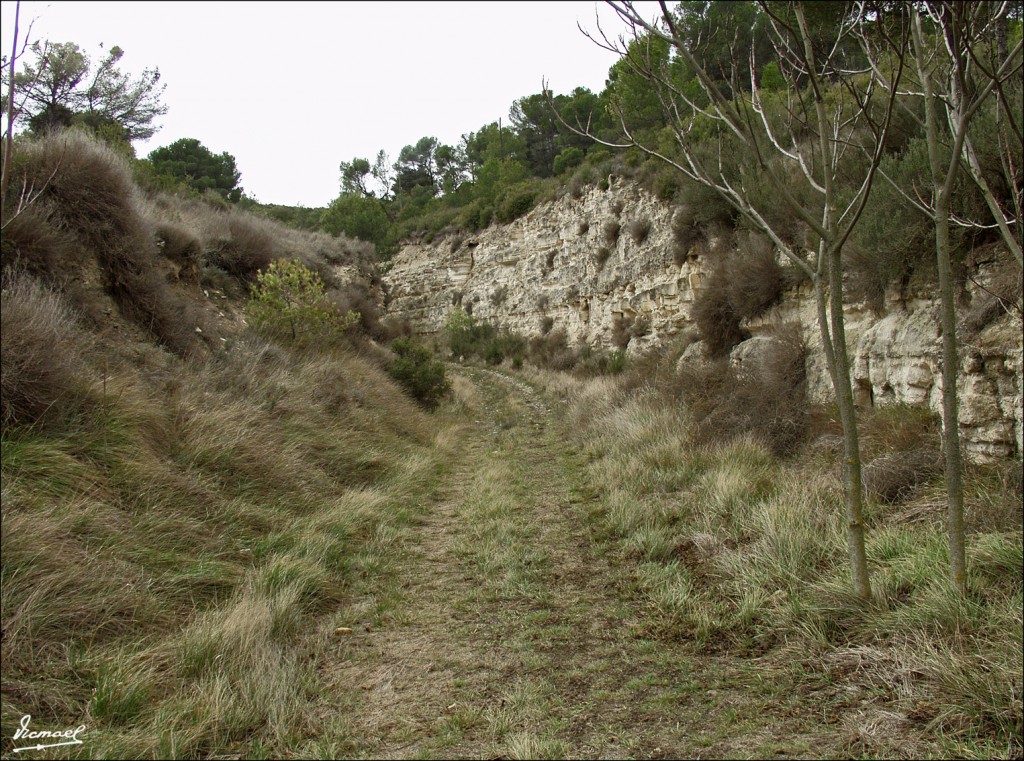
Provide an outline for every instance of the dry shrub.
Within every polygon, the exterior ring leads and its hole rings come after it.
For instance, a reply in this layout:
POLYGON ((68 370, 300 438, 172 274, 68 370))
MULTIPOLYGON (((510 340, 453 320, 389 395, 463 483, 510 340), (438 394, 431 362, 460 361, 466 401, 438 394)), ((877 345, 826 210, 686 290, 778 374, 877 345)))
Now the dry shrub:
POLYGON ((621 224, 617 221, 613 220, 605 223, 602 229, 603 237, 605 241, 610 247, 617 243, 621 230, 621 224))
POLYGON ((81 352, 86 341, 68 309, 57 293, 25 275, 11 275, 5 278, 3 293, 2 326, 0 330, 0 405, 3 430, 9 427, 54 423, 80 412, 91 399, 87 380, 89 373, 81 352))
POLYGON ((589 221, 585 220, 578 221, 577 230, 577 235, 583 236, 589 232, 590 225, 589 221))
POLYGON ((546 335, 550 333, 554 325, 554 318, 549 316, 543 316, 540 321, 540 329, 541 335, 546 335))
POLYGON ((777 261, 772 243, 763 236, 752 233, 741 234, 737 243, 740 249, 727 256, 723 263, 728 269, 730 277, 730 301, 741 319, 757 317, 779 301, 783 293, 785 282, 783 270, 777 261))
POLYGON ((368 336, 379 341, 388 341, 399 336, 391 336, 392 330, 382 324, 379 305, 369 291, 365 284, 357 282, 351 282, 343 286, 331 290, 328 294, 329 301, 337 307, 341 314, 346 314, 350 311, 360 314, 359 328, 368 336))
POLYGON ((713 269, 695 298, 692 313, 694 322, 710 356, 714 358, 720 358, 728 354, 731 349, 746 338, 746 333, 740 328, 740 318, 732 304, 730 296, 731 289, 730 276, 726 268, 721 266, 713 269))
POLYGON ((632 339, 642 337, 648 334, 651 328, 650 319, 646 315, 624 314, 618 314, 613 317, 611 342, 618 350, 625 350, 632 339))
POLYGON ((116 302, 125 316, 150 331, 159 341, 178 354, 187 355, 199 348, 195 332, 197 320, 193 307, 169 288, 160 269, 155 240, 138 211, 130 170, 121 157, 104 144, 77 130, 52 135, 28 146, 26 167, 30 180, 40 187, 50 178, 42 198, 54 223, 74 237, 84 251, 94 256, 102 272, 104 289, 116 302))
POLYGON ((157 225, 155 233, 158 245, 166 258, 175 264, 178 268, 177 276, 179 281, 188 285, 198 285, 202 252, 202 246, 200 240, 184 226, 170 222, 164 222, 157 225))
POLYGON ((680 368, 671 385, 671 393, 682 400, 690 412, 693 422, 691 434, 697 442, 725 442, 749 433, 760 440, 777 456, 788 456, 797 450, 805 439, 808 426, 805 369, 806 348, 798 331, 782 329, 772 337, 771 350, 755 362, 753 367, 736 370, 725 357, 706 363, 685 364, 680 368))
POLYGON ((652 227, 650 219, 642 219, 634 220, 629 226, 630 235, 634 243, 638 245, 642 244, 650 234, 652 227))
POLYGON ((597 269, 600 272, 604 267, 611 255, 611 250, 605 246, 600 246, 594 254, 594 258, 597 269))
POLYGON ((633 316, 620 313, 613 316, 612 332, 610 339, 613 346, 620 350, 626 349, 632 337, 633 316))
POLYGON ((566 331, 562 328, 555 328, 543 336, 534 336, 529 340, 528 347, 530 361, 537 366, 558 370, 568 370, 575 366, 578 359, 574 351, 569 347, 566 331))
POLYGON ((771 243, 759 235, 747 234, 740 242, 742 250, 729 251, 717 256, 711 272, 694 303, 693 317, 712 357, 721 357, 747 337, 741 326, 741 321, 759 316, 781 299, 786 283, 784 271, 777 261, 771 243))
POLYGON ((4 229, 0 246, 0 259, 3 269, 19 270, 53 283, 70 274, 68 264, 76 252, 74 241, 54 224, 47 209, 41 204, 34 204, 12 219, 4 229))
POLYGON ((941 452, 935 447, 923 446, 914 449, 896 452, 880 456, 867 463, 862 470, 862 481, 865 492, 870 498, 880 502, 892 504, 900 502, 913 495, 917 488, 941 473, 941 452))
POLYGON ((226 271, 244 285, 249 285, 254 282, 257 274, 265 269, 283 253, 280 249, 266 222, 255 217, 243 217, 239 215, 232 218, 229 222, 230 239, 210 256, 210 263, 226 271))
POLYGON ((977 289, 964 318, 964 329, 968 335, 975 335, 1005 314, 1021 314, 1021 300, 1024 289, 1024 273, 1012 258, 1007 255, 995 264, 986 284, 974 279, 977 289))
POLYGON ((554 267, 554 262, 557 254, 557 250, 552 250, 546 255, 545 262, 543 269, 543 273, 546 275, 552 271, 554 267))
POLYGON ((676 265, 681 266, 686 260, 691 247, 703 237, 692 206, 686 204, 679 207, 673 216, 671 224, 673 258, 676 265))

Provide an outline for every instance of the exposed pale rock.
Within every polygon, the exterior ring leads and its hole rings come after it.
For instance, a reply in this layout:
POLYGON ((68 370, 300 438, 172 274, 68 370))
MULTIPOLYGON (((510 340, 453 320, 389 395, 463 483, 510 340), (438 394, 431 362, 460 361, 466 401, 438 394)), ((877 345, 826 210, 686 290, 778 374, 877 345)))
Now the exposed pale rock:
MULTIPOLYGON (((430 244, 409 244, 396 256, 385 279, 389 288, 388 313, 409 320, 419 333, 439 335, 451 311, 461 305, 475 316, 527 335, 539 334, 545 317, 566 332, 570 342, 610 348, 616 322, 641 319, 650 324, 645 336, 632 338, 627 351, 635 354, 666 342, 692 328, 691 309, 707 270, 705 259, 692 251, 680 265, 674 261, 671 227, 673 208, 633 185, 615 179, 607 192, 593 187, 576 200, 568 196, 539 206, 509 225, 494 225, 466 240, 443 238, 430 244), (639 245, 630 234, 631 222, 649 220, 651 230, 639 245), (622 229, 614 243, 605 239, 605 223, 618 221, 622 229), (604 246, 611 252, 603 262, 597 252, 604 246)), ((937 302, 926 294, 907 300, 888 299, 884 315, 875 315, 863 304, 850 304, 844 311, 856 399, 861 406, 922 405, 941 412, 941 343, 937 302)), ((966 455, 979 461, 1020 455, 1023 448, 1021 318, 1008 315, 964 344, 960 381, 962 433, 966 455)), ((824 402, 833 396, 831 380, 825 366, 813 297, 806 285, 790 293, 767 314, 745 325, 752 337, 734 350, 731 361, 741 365, 772 349, 765 336, 782 324, 798 324, 807 344, 807 386, 812 402, 824 402)), ((699 342, 688 347, 680 362, 706 356, 699 342)))

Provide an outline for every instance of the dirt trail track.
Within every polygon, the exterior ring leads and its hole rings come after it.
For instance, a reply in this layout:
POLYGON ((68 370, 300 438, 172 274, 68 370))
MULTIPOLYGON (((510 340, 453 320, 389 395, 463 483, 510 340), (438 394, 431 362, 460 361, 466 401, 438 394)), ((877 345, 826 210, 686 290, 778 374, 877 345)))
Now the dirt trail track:
POLYGON ((347 645, 337 678, 358 687, 361 698, 350 710, 355 745, 364 756, 387 758, 670 758, 757 757, 786 737, 785 756, 813 755, 794 728, 774 718, 756 688, 756 667, 728 660, 688 655, 683 644, 648 635, 644 605, 631 597, 628 570, 594 552, 579 489, 585 474, 579 457, 561 436, 551 405, 526 383, 492 370, 459 370, 480 395, 460 443, 461 452, 400 565, 403 617, 378 629, 356 631, 347 645), (756 733, 750 733, 751 716, 758 716, 756 733))

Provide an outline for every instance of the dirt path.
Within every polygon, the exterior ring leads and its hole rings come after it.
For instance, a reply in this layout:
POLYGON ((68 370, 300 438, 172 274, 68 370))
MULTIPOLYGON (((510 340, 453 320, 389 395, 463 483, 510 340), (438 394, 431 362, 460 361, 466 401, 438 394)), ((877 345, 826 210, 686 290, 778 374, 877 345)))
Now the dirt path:
POLYGON ((547 401, 520 380, 486 369, 459 370, 480 395, 461 440, 461 453, 398 570, 402 616, 379 629, 361 627, 345 642, 338 683, 359 688, 349 706, 352 747, 358 755, 379 758, 631 758, 811 756, 813 728, 786 718, 774 685, 760 685, 754 664, 714 657, 692 658, 682 642, 672 643, 648 633, 644 605, 632 595, 628 569, 594 553, 581 500, 584 466, 562 437, 547 401))

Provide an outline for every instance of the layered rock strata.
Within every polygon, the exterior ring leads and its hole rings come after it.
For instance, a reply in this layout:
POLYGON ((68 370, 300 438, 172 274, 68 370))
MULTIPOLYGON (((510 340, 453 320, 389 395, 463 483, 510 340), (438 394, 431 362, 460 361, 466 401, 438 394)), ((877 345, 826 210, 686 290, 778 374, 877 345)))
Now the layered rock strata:
MULTIPOLYGON (((408 244, 394 259, 385 279, 388 295, 388 314, 409 321, 419 334, 440 335, 451 311, 461 307, 480 320, 487 320, 524 335, 535 335, 553 327, 564 329, 571 343, 607 348, 629 334, 628 352, 639 353, 670 340, 692 327, 691 310, 708 266, 696 248, 678 255, 672 239, 672 208, 632 184, 612 179, 608 191, 595 188, 535 207, 529 214, 506 225, 494 225, 472 236, 448 236, 426 244, 408 244)), ((941 411, 940 334, 936 300, 928 298, 890 301, 881 317, 858 303, 847 307, 847 330, 858 402, 865 406, 922 405, 941 411)), ((966 452, 974 460, 990 460, 1022 456, 1022 344, 1020 315, 1008 314, 975 336, 965 337, 961 378, 961 422, 966 452)), ((733 350, 734 361, 742 362, 767 344, 765 338, 779 324, 798 324, 807 342, 809 391, 813 402, 825 401, 833 395, 820 348, 813 298, 798 288, 765 315, 744 326, 753 337, 733 350)))

